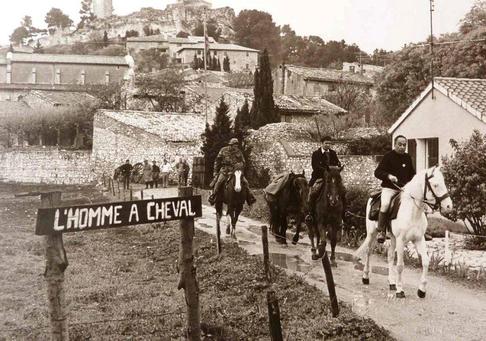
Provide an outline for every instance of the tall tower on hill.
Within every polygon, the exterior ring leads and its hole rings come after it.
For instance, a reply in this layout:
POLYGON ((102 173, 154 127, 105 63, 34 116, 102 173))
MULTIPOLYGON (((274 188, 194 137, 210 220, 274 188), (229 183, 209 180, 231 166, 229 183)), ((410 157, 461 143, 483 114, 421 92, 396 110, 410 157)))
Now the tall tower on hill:
POLYGON ((113 13, 113 11, 112 0, 93 0, 93 11, 97 18, 105 18, 110 17, 113 13))

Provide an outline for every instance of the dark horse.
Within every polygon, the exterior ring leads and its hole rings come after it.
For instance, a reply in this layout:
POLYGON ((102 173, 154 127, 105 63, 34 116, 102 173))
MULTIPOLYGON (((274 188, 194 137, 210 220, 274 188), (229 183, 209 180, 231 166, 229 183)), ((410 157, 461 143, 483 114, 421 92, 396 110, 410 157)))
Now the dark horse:
POLYGON ((275 236, 277 243, 286 244, 287 217, 295 218, 297 230, 292 242, 294 244, 298 243, 301 225, 307 211, 307 200, 309 188, 304 172, 301 174, 290 173, 288 181, 275 198, 267 196, 265 197, 269 207, 271 216, 270 221, 271 230, 275 236))
POLYGON ((331 244, 331 255, 330 259, 333 266, 337 266, 335 259, 335 249, 337 241, 337 233, 341 225, 343 206, 343 201, 340 195, 340 191, 342 184, 342 179, 340 173, 343 168, 337 167, 330 167, 324 174, 323 180, 324 184, 318 197, 315 207, 315 223, 309 224, 309 236, 312 247, 312 259, 315 260, 320 258, 324 255, 326 247, 326 238, 329 237, 331 244), (316 252, 316 245, 317 243, 318 255, 316 252), (314 242, 314 238, 316 238, 316 244, 314 242))
POLYGON ((226 234, 231 234, 232 238, 236 239, 235 227, 244 204, 246 197, 247 188, 243 188, 241 183, 242 171, 237 169, 229 178, 224 187, 223 196, 217 195, 215 204, 217 219, 217 228, 220 229, 220 221, 222 216, 223 204, 227 205, 226 215, 230 217, 227 223, 226 234), (231 231, 229 230, 231 225, 231 231))

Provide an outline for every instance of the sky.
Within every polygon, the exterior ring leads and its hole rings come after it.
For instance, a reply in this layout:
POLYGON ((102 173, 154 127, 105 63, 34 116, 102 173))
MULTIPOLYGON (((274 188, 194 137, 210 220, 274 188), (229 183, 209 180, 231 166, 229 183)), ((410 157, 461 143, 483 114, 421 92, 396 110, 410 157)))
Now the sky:
MULTIPOLYGON (((375 49, 398 50, 406 43, 423 41, 430 33, 429 9, 429 0, 260 0, 212 0, 213 7, 229 6, 235 9, 237 15, 241 9, 257 9, 271 13, 277 25, 289 24, 299 35, 319 35, 325 40, 344 40, 350 44, 355 43, 363 50, 370 53, 375 49)), ((34 26, 43 28, 45 15, 51 7, 57 7, 70 16, 76 23, 79 19, 79 11, 81 0, 14 0, 5 5, 0 13, 0 45, 8 44, 9 36, 18 25, 24 15, 32 16, 34 26)), ((435 0, 434 25, 434 34, 439 34, 457 31, 460 19, 468 12, 475 0, 435 0)), ((113 0, 114 12, 118 15, 125 15, 138 10, 142 7, 152 7, 162 9, 176 0, 113 0)))

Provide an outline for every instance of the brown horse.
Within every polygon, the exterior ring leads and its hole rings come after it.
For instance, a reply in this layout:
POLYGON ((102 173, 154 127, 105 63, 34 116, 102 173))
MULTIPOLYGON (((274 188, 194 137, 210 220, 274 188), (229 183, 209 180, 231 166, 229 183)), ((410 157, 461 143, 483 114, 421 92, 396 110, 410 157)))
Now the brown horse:
POLYGON ((220 221, 223 214, 223 204, 226 204, 226 216, 229 217, 227 224, 226 233, 234 239, 236 239, 235 229, 238 218, 243 208, 247 193, 246 194, 247 188, 243 188, 241 183, 242 171, 237 169, 229 178, 224 187, 223 196, 219 195, 216 198, 215 204, 217 220, 216 221, 218 230, 220 227, 220 221))
POLYGON ((277 243, 286 244, 287 219, 290 217, 295 218, 297 230, 292 242, 294 245, 298 242, 301 225, 307 211, 307 200, 309 188, 304 172, 301 174, 290 173, 288 181, 273 201, 269 197, 265 197, 270 210, 270 223, 271 229, 275 236, 277 243))
POLYGON ((333 266, 337 266, 335 259, 335 249, 337 242, 337 233, 341 225, 342 220, 343 202, 341 195, 342 179, 340 173, 343 168, 337 167, 331 167, 324 173, 323 186, 317 200, 315 207, 315 223, 308 224, 309 232, 309 236, 312 247, 311 251, 313 260, 317 260, 323 256, 326 248, 326 238, 329 237, 331 244, 331 255, 330 259, 333 266), (318 249, 318 254, 316 254, 316 244, 318 249), (315 237, 316 243, 314 241, 315 237))

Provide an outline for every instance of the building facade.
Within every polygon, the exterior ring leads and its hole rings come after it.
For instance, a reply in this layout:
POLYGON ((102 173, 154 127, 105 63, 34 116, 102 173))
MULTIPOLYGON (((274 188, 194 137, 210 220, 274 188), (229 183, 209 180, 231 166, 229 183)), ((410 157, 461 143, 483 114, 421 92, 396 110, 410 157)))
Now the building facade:
POLYGON ((417 170, 420 170, 441 164, 443 157, 452 155, 453 150, 450 144, 450 138, 462 143, 469 139, 475 129, 486 134, 486 79, 470 79, 435 77, 433 86, 429 85, 407 110, 400 117, 388 131, 394 138, 399 135, 403 135, 408 138, 408 151, 412 158, 417 170))
POLYGON ((360 87, 365 91, 374 94, 373 88, 374 84, 373 79, 362 74, 329 69, 304 67, 284 64, 279 66, 274 72, 273 78, 274 80, 274 93, 278 95, 300 96, 307 97, 323 97, 337 90, 340 85, 348 85, 360 87))
MULTIPOLYGON (((259 52, 260 51, 233 44, 229 44, 209 43, 209 53, 211 58, 216 57, 222 66, 224 58, 228 57, 230 62, 230 71, 249 71, 253 72, 258 66, 258 60, 259 52)), ((180 48, 177 52, 176 56, 176 60, 182 64, 191 65, 196 57, 202 59, 203 57, 205 48, 204 43, 199 43, 180 48)))
POLYGON ((108 84, 119 83, 130 78, 133 71, 134 63, 133 58, 129 56, 122 57, 104 56, 74 55, 34 54, 13 53, 9 52, 4 59, 0 58, 0 100, 18 100, 18 96, 25 94, 31 90, 69 91, 82 89, 84 85, 95 84, 108 84))

